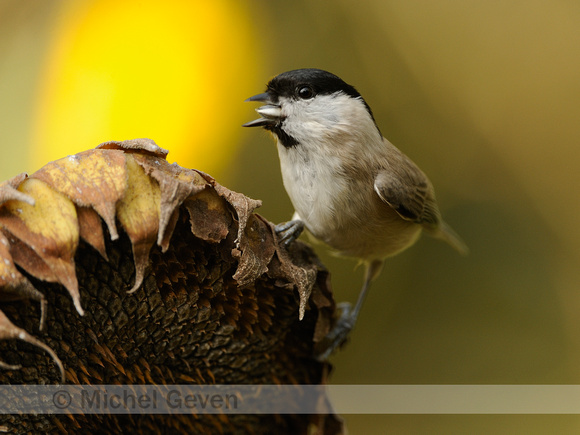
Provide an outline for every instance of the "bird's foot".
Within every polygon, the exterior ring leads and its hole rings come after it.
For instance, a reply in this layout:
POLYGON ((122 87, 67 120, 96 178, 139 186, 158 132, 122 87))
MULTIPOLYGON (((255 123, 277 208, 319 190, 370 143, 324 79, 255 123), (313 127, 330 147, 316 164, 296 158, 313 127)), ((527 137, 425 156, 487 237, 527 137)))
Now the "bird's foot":
POLYGON ((351 303, 344 302, 337 305, 337 308, 341 309, 341 314, 334 327, 324 338, 318 346, 319 352, 317 352, 315 356, 318 361, 326 361, 331 354, 345 343, 349 334, 354 327, 357 317, 357 313, 353 312, 351 303))
POLYGON ((275 231, 278 235, 279 241, 283 246, 287 247, 294 241, 298 238, 304 229, 304 225, 303 221, 299 220, 292 220, 287 222, 281 223, 275 226, 275 231))

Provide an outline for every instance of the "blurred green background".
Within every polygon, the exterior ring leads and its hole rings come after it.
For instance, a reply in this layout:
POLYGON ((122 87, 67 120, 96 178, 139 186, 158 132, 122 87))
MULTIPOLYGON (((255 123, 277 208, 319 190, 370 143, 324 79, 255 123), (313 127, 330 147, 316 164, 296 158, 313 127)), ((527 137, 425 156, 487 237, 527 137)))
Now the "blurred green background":
MULTIPOLYGON (((172 27, 141 25, 143 34, 169 39, 161 44, 186 44, 161 61, 136 37, 129 51, 137 55, 134 68, 112 62, 103 75, 111 79, 127 69, 136 77, 153 65, 175 62, 137 86, 153 109, 165 114, 158 131, 153 128, 156 117, 143 122, 142 133, 137 119, 129 131, 99 123, 95 137, 75 127, 57 102, 69 85, 55 82, 65 77, 90 77, 90 65, 73 63, 71 43, 90 59, 92 51, 82 48, 83 36, 99 30, 97 43, 113 48, 126 39, 121 28, 107 25, 107 14, 115 13, 115 1, 82 2, 1 0, 0 5, 0 179, 35 170, 48 160, 90 148, 105 140, 149 136, 170 151, 169 160, 211 172, 222 184, 265 202, 259 212, 275 223, 289 219, 293 211, 282 185, 275 145, 266 133, 239 127, 255 117, 254 106, 242 100, 263 90, 266 82, 278 73, 295 68, 316 67, 329 70, 356 86, 372 108, 382 133, 407 154, 429 175, 436 189, 443 215, 470 246, 471 256, 462 258, 444 244, 424 236, 414 247, 387 262, 383 274, 374 285, 347 347, 331 358, 335 367, 330 381, 337 384, 580 384, 580 235, 578 228, 580 172, 580 3, 571 1, 412 1, 394 0, 254 2, 217 1, 220 10, 205 11, 205 2, 132 2, 137 10, 149 9, 154 24, 160 7, 198 16, 208 13, 210 26, 190 41, 172 37, 172 27), (83 31, 83 20, 66 20, 70 4, 84 4, 83 18, 100 24, 83 31), (187 58, 200 77, 176 77, 172 72, 187 58), (180 90, 200 98, 193 107, 178 99, 180 90), (218 44, 206 53, 191 44, 218 44)), ((351 434, 579 433, 579 416, 347 416, 346 421, 351 434)), ((316 250, 331 271, 336 300, 355 302, 362 280, 362 270, 351 261, 334 258, 321 247, 316 250)), ((78 108, 83 118, 102 119, 103 113, 92 114, 91 81, 66 93, 66 107, 78 108)), ((129 95, 111 93, 101 111, 109 110, 129 95)), ((134 116, 130 104, 116 110, 117 123, 134 116)), ((108 50, 98 54, 100 65, 107 64, 108 50)), ((122 21, 132 23, 131 10, 122 21)), ((134 86, 125 80, 122 88, 134 86)))

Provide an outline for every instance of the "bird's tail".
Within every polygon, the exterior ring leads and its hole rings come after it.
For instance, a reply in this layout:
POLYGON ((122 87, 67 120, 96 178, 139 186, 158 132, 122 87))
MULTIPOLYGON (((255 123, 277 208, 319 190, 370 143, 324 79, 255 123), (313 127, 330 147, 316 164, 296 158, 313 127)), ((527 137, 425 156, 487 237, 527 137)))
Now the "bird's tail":
POLYGON ((449 225, 442 221, 437 229, 430 234, 434 237, 440 239, 448 243, 452 247, 459 253, 464 256, 469 253, 469 249, 465 243, 461 238, 449 225))

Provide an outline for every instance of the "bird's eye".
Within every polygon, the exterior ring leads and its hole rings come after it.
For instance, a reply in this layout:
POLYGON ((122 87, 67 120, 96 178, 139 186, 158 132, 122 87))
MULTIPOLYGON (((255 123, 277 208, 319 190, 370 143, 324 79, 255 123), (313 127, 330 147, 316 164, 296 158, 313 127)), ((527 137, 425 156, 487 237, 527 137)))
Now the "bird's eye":
POLYGON ((309 99, 314 97, 315 93, 312 87, 308 86, 302 86, 297 89, 298 96, 303 99, 309 99))

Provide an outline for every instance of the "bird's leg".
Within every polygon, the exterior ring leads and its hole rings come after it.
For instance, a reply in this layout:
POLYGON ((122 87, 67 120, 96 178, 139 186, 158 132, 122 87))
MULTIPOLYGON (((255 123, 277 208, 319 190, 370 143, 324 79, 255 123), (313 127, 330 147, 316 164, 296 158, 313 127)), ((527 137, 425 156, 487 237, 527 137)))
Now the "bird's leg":
POLYGON ((299 219, 294 219, 287 222, 281 223, 275 226, 275 231, 279 237, 279 242, 286 247, 290 245, 294 241, 298 238, 304 229, 304 222, 299 219))
POLYGON ((320 361, 324 361, 338 348, 346 342, 348 335, 354 327, 369 288, 372 282, 378 275, 381 270, 383 264, 383 260, 375 260, 368 264, 366 271, 363 285, 356 303, 353 309, 351 309, 351 304, 347 302, 342 303, 337 305, 341 310, 341 314, 334 327, 324 338, 318 347, 321 350, 316 354, 316 358, 320 361))

